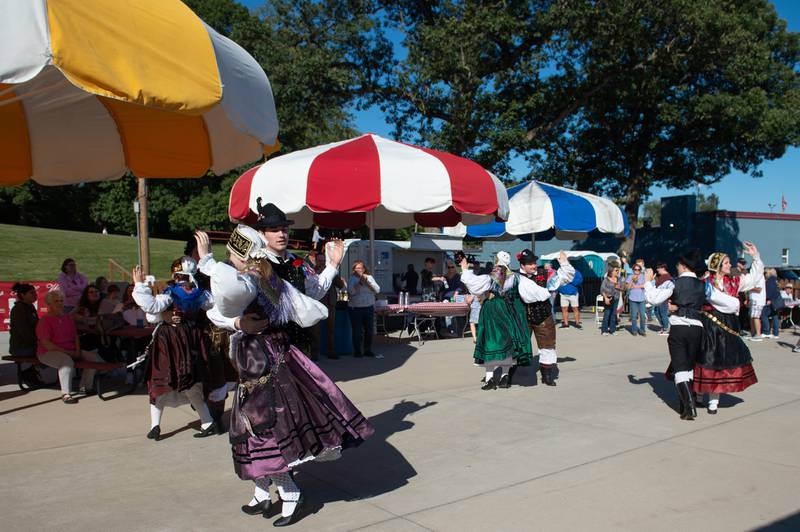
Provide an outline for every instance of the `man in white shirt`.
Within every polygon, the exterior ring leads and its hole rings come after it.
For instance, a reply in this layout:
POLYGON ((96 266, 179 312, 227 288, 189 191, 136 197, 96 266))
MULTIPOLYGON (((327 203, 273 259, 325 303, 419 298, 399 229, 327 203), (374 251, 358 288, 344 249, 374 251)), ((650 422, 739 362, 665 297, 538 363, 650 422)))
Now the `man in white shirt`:
MULTIPOLYGON (((294 222, 287 219, 285 213, 272 203, 262 205, 260 197, 257 201, 259 219, 251 226, 258 231, 266 246, 266 254, 272 264, 273 270, 278 276, 294 286, 297 290, 313 299, 320 300, 327 294, 333 281, 338 276, 338 268, 344 253, 344 246, 342 240, 336 240, 329 243, 325 252, 328 264, 319 275, 312 265, 288 252, 288 229, 294 222)), ((291 322, 288 326, 292 343, 314 360, 317 355, 311 351, 312 336, 310 330, 300 328, 296 323, 291 322)))
POLYGON ((749 340, 757 342, 763 341, 761 321, 762 310, 766 304, 766 288, 765 279, 762 275, 758 280, 755 288, 749 292, 750 321, 751 325, 752 336, 749 340))

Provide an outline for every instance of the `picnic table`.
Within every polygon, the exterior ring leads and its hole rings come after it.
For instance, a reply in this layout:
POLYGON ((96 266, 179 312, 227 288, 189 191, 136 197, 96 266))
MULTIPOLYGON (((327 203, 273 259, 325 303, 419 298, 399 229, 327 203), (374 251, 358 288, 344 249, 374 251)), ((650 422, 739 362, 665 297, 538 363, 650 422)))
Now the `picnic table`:
MULTIPOLYGON (((426 334, 432 334, 438 339, 439 337, 435 327, 435 322, 438 318, 457 317, 467 317, 470 312, 470 305, 465 302, 421 302, 408 305, 393 304, 376 306, 375 313, 383 322, 383 329, 386 330, 385 319, 390 316, 405 316, 404 326, 400 333, 401 338, 406 323, 412 325, 411 336, 416 335, 420 343, 424 343, 422 337, 426 334), (426 325, 431 326, 426 329, 426 325)), ((462 329, 462 335, 465 328, 466 323, 462 329)))

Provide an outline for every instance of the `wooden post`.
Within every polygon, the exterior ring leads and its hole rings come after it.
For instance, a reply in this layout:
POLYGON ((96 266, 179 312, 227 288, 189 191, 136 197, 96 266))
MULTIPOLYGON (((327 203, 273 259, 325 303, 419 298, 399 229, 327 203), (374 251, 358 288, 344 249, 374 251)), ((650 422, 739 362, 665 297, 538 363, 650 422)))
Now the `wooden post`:
POLYGON ((147 208, 147 193, 146 180, 143 178, 137 178, 137 201, 139 205, 138 221, 139 243, 139 252, 142 269, 145 275, 150 275, 150 269, 149 238, 147 208))

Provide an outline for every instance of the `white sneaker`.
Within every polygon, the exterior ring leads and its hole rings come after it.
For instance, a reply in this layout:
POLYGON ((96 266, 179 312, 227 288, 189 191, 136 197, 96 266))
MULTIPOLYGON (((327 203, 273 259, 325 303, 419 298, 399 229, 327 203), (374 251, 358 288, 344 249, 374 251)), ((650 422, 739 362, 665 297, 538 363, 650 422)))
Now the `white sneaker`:
POLYGON ((763 337, 762 335, 759 335, 749 338, 750 341, 755 342, 762 342, 764 338, 763 337))
POLYGON ((768 333, 766 334, 762 334, 762 337, 765 339, 770 339, 774 337, 770 334, 768 333))
POLYGON ((608 336, 611 335, 607 332, 604 332, 603 331, 602 336, 608 336))

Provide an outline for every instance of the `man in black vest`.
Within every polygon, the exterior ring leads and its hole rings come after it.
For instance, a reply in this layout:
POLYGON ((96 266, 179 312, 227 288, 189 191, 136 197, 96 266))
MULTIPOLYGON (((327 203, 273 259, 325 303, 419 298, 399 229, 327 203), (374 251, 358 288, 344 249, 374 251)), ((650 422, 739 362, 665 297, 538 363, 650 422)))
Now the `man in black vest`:
POLYGON ((680 257, 677 266, 678 278, 669 280, 656 287, 654 283, 655 275, 652 269, 647 269, 645 276, 645 298, 653 307, 669 300, 670 315, 669 320, 670 326, 668 340, 670 359, 670 367, 667 373, 672 373, 680 402, 680 418, 686 420, 693 420, 696 416, 696 411, 692 383, 696 357, 702 349, 703 327, 699 317, 706 300, 705 282, 697 278, 704 268, 699 251, 693 251, 680 257))
MULTIPOLYGON (((300 292, 316 300, 322 299, 328 292, 334 279, 338 276, 338 269, 344 255, 344 243, 340 240, 334 240, 326 245, 327 265, 319 275, 310 264, 287 251, 289 239, 288 228, 295 223, 287 219, 285 213, 272 203, 263 204, 259 197, 257 203, 259 218, 251 226, 259 232, 266 245, 267 257, 271 261, 274 271, 278 276, 291 284, 300 292)), ((289 334, 293 344, 312 358, 311 347, 311 331, 300 327, 293 322, 289 322, 289 334)))
MULTIPOLYGON (((539 365, 542 383, 551 386, 556 386, 555 380, 558 374, 556 348, 556 330, 550 298, 543 300, 525 304, 527 321, 531 332, 535 338, 539 354, 539 365)), ((555 288, 548 286, 548 274, 545 269, 537 266, 538 257, 528 248, 516 255, 520 265, 520 274, 532 280, 542 287, 551 291, 555 288)))

